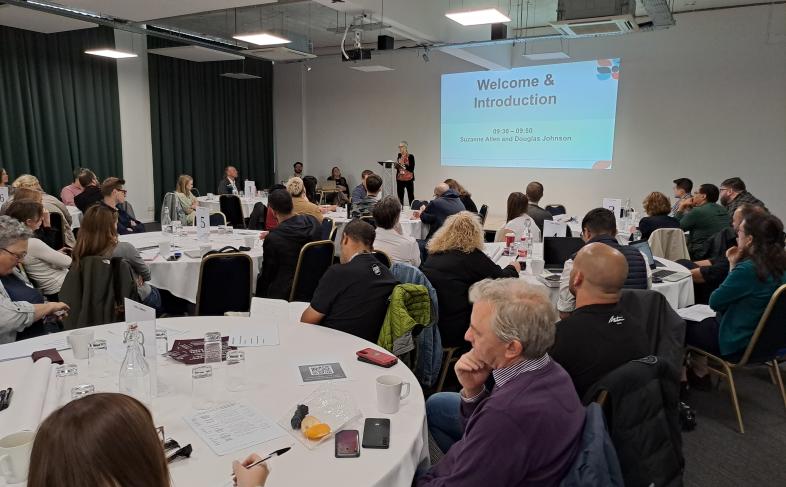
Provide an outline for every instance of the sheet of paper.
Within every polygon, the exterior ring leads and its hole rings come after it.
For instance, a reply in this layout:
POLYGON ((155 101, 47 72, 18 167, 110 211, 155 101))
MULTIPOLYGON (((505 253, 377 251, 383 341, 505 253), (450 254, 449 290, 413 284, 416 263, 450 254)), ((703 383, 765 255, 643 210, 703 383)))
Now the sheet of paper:
POLYGON ((31 357, 32 353, 39 350, 44 350, 54 348, 59 351, 71 348, 68 344, 65 336, 44 336, 10 343, 0 346, 0 362, 31 357))
POLYGON ((616 218, 620 218, 620 211, 622 207, 622 200, 618 198, 603 198, 602 203, 602 207, 611 210, 614 214, 616 218))
POLYGON ((348 376, 339 362, 323 362, 301 365, 297 365, 299 383, 302 385, 310 383, 326 381, 347 380, 348 376))
POLYGON ((263 330, 267 333, 251 335, 230 335, 229 340, 229 346, 240 347, 255 347, 279 345, 278 327, 274 325, 272 326, 266 325, 263 330))
POLYGON ((43 358, 34 363, 30 359, 26 371, 23 375, 17 376, 18 382, 3 385, 2 387, 13 387, 14 391, 11 402, 8 408, 0 414, 0 438, 15 432, 26 430, 32 431, 36 430, 41 420, 42 411, 52 375, 52 368, 56 367, 49 358, 43 358))
POLYGON ((209 208, 200 206, 196 210, 196 214, 195 221, 196 231, 198 240, 202 240, 206 241, 209 239, 210 227, 209 208))
POLYGON ((227 403, 217 407, 183 418, 216 455, 221 456, 284 436, 286 434, 276 422, 244 404, 232 403, 227 403))
POLYGON ((156 314, 155 309, 129 299, 125 298, 124 302, 126 323, 137 323, 138 329, 143 334, 143 349, 146 360, 150 369, 151 387, 152 398, 156 396, 158 391, 157 378, 157 359, 158 353, 156 339, 156 314))
POLYGON ((544 220, 543 233, 543 237, 566 237, 567 230, 567 224, 549 220, 544 220))
POLYGON ((698 304, 689 307, 676 310, 677 314, 685 320, 690 321, 699 322, 707 318, 715 317, 716 313, 710 306, 703 304, 698 304))

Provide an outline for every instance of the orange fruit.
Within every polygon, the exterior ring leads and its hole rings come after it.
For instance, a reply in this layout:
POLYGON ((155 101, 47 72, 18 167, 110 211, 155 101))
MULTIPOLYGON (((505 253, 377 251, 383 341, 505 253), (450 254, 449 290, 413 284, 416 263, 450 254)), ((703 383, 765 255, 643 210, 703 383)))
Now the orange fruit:
POLYGON ((314 440, 318 440, 330 434, 331 430, 330 426, 324 423, 319 423, 313 426, 312 426, 305 431, 305 436, 309 439, 314 440))

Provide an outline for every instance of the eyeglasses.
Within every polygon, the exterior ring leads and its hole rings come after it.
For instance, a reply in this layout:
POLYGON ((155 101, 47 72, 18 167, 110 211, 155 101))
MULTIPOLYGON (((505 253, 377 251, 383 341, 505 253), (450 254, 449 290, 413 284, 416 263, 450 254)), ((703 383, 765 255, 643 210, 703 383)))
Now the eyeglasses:
POLYGON ((721 187, 720 186, 719 191, 730 191, 730 188, 725 187, 721 187))
POLYGON ((125 195, 127 195, 127 190, 123 189, 117 189, 117 191, 123 193, 125 195))
POLYGON ((20 254, 18 254, 9 250, 5 248, 0 248, 0 250, 2 250, 13 256, 18 260, 16 261, 23 261, 27 254, 27 252, 24 252, 20 254))

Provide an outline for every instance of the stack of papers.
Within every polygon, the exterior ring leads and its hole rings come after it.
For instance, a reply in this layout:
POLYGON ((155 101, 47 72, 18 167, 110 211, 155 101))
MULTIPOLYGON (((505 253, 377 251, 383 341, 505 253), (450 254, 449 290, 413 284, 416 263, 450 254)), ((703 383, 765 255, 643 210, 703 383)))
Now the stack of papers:
POLYGON ((690 321, 699 322, 708 318, 715 317, 716 313, 709 305, 699 304, 684 308, 678 309, 677 314, 685 320, 690 321))

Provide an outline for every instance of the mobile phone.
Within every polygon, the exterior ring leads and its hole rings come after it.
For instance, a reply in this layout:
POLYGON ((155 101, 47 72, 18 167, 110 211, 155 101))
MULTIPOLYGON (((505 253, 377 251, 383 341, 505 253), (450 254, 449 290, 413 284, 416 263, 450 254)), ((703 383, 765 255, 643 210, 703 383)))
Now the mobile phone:
POLYGON ((522 271, 526 270, 527 262, 526 264, 526 259, 522 258, 519 258, 519 262, 521 271, 522 271))
POLYGON ((391 367, 399 361, 395 356, 381 352, 371 348, 366 348, 357 352, 356 353, 358 360, 364 362, 387 368, 391 367))
POLYGON ((363 448, 385 449, 389 448, 390 436, 390 420, 385 418, 367 418, 364 423, 364 428, 362 444, 363 448))
POLYGON ((358 430, 342 430, 335 434, 335 458, 355 458, 360 456, 360 439, 358 430))

